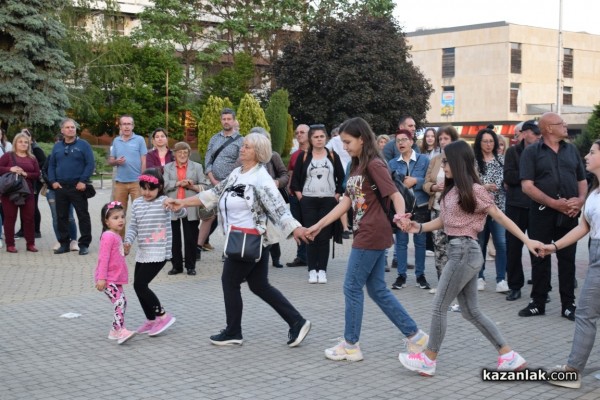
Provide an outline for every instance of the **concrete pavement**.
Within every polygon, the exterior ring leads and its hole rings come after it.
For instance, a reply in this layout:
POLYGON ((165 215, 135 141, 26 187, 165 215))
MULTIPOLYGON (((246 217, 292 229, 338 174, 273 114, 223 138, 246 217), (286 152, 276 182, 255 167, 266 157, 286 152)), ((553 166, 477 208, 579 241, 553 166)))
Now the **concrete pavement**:
MULTIPOLYGON (((94 399, 112 396, 125 399, 434 399, 600 399, 600 382, 594 376, 600 368, 600 354, 595 347, 583 376, 583 387, 579 390, 562 389, 542 382, 482 382, 481 368, 496 368, 496 352, 483 336, 458 313, 449 312, 447 333, 439 359, 435 378, 425 378, 404 369, 396 357, 401 350, 402 336, 370 299, 366 298, 361 340, 365 361, 354 363, 325 360, 323 350, 335 344, 335 339, 343 334, 344 318, 343 278, 351 241, 336 247, 336 258, 330 261, 327 285, 308 285, 306 268, 270 268, 270 279, 313 324, 311 332, 299 347, 291 349, 286 346, 288 327, 274 311, 244 287, 244 344, 240 347, 220 347, 211 345, 207 337, 225 327, 225 318, 220 279, 220 252, 204 252, 195 278, 184 275, 168 276, 169 263, 151 285, 167 309, 177 317, 174 327, 157 337, 137 336, 122 346, 106 339, 111 324, 112 312, 109 300, 93 288, 93 272, 97 257, 101 205, 109 200, 110 187, 98 191, 90 206, 93 228, 93 240, 88 257, 76 254, 52 255, 54 241, 49 211, 45 198, 40 198, 43 238, 37 241, 38 253, 26 253, 24 240, 17 241, 18 255, 0 249, 0 399, 94 399), (60 318, 66 312, 80 313, 81 317, 73 319, 60 318)), ((527 304, 529 287, 524 288, 522 299, 510 303, 490 285, 479 297, 481 309, 497 323, 512 346, 526 358, 530 368, 548 368, 567 360, 575 324, 561 317, 556 270, 554 266, 552 301, 547 307, 545 317, 519 318, 516 313, 527 304)), ((408 288, 394 292, 423 330, 429 331, 432 295, 414 286, 414 275, 408 278, 408 288)), ((133 330, 145 320, 131 284, 125 287, 128 303, 126 323, 133 330)), ((577 276, 581 287, 587 268, 587 240, 582 240, 578 246, 577 276)), ((296 245, 288 240, 282 246, 282 262, 292 261, 296 245)), ((432 258, 427 258, 426 272, 429 283, 437 284, 432 258)), ((213 243, 217 249, 222 249, 222 238, 214 234, 213 243)), ((396 278, 396 269, 385 275, 390 286, 396 278)), ((493 262, 488 262, 488 281, 493 281, 493 262)), ((132 273, 135 260, 131 254, 127 259, 132 273)), ((530 275, 526 256, 526 276, 530 275)))

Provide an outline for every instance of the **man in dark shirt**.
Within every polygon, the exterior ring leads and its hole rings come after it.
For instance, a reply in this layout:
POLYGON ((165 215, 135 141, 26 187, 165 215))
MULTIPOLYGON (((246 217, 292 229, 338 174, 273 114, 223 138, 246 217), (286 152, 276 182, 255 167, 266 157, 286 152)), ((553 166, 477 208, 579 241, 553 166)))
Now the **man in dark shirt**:
POLYGON ((89 253, 88 249, 92 239, 91 230, 91 222, 88 210, 88 200, 85 194, 86 184, 90 179, 95 167, 95 162, 91 146, 85 141, 77 137, 75 120, 65 119, 61 124, 61 132, 63 136, 63 140, 56 143, 53 148, 48 169, 49 184, 55 192, 55 201, 58 220, 58 227, 60 246, 54 253, 61 254, 70 252, 69 217, 69 208, 71 203, 77 214, 81 235, 79 242, 79 255, 85 255, 89 253))
MULTIPOLYGON (((395 141, 396 140, 391 140, 384 146, 383 153, 387 163, 388 162, 393 159, 397 159, 400 157, 400 153, 395 141)), ((405 129, 411 132, 413 139, 415 136, 416 128, 416 124, 414 119, 410 116, 405 116, 400 119, 398 129, 405 129)), ((418 154, 419 150, 418 147, 415 139, 415 143, 413 144, 413 148, 418 154)))
MULTIPOLYGON (((529 215, 529 236, 546 244, 558 240, 578 224, 578 216, 584 203, 587 190, 584 165, 575 146, 565 141, 568 137, 567 125, 558 114, 549 112, 542 115, 539 124, 542 140, 525 148, 520 159, 520 173, 522 190, 531 200, 529 215)), ((561 306, 561 316, 573 321, 575 316, 574 292, 576 244, 557 250, 561 306)), ((527 307, 519 311, 519 316, 526 317, 545 314, 545 303, 550 286, 551 270, 551 255, 541 258, 532 256, 532 278, 533 284, 531 296, 532 300, 527 307)))
MULTIPOLYGON (((533 144, 539 140, 541 132, 536 122, 532 120, 518 124, 515 130, 515 138, 518 134, 519 139, 518 143, 507 150, 505 155, 504 170, 504 182, 507 187, 506 196, 506 215, 524 232, 528 230, 530 198, 522 192, 519 165, 521 155, 526 146, 533 144)), ((524 285, 524 278, 522 262, 522 253, 523 243, 507 230, 506 233, 507 255, 507 282, 510 290, 505 299, 511 301, 518 300, 521 296, 521 289, 524 285)))

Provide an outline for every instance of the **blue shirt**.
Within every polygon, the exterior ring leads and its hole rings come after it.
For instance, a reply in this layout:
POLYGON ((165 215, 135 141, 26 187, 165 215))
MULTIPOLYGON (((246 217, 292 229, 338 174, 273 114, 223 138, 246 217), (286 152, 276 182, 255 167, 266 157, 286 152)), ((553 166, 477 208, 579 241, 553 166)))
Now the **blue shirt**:
POLYGON ((400 174, 402 181, 406 175, 417 179, 417 184, 410 189, 412 189, 416 199, 416 205, 420 207, 427 204, 429 200, 429 196, 423 189, 426 174, 429 164, 429 159, 427 156, 416 153, 413 149, 408 165, 402 158, 402 156, 392 160, 387 164, 390 170, 400 174))
POLYGON ((124 141, 120 135, 114 139, 111 150, 111 157, 117 159, 123 156, 125 157, 126 161, 123 165, 117 165, 117 171, 115 179, 117 182, 126 183, 137 182, 139 177, 143 172, 141 169, 142 164, 141 157, 147 154, 147 150, 145 140, 140 136, 133 133, 129 140, 124 141))
POLYGON ((75 141, 71 143, 66 143, 63 141, 57 142, 53 147, 48 167, 48 178, 51 184, 55 182, 64 183, 69 183, 88 182, 95 168, 95 162, 92 149, 88 142, 77 137, 75 141))

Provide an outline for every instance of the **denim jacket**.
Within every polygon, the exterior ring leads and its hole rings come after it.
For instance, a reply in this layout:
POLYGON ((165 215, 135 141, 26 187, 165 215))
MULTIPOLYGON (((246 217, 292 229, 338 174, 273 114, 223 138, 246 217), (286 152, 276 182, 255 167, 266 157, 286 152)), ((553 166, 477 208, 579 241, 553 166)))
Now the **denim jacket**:
POLYGON ((417 182, 412 188, 414 194, 416 199, 416 205, 420 207, 428 204, 429 200, 429 196, 423 189, 423 185, 425 181, 426 174, 429 164, 429 158, 421 154, 417 153, 414 150, 408 166, 401 156, 393 159, 389 161, 388 166, 391 172, 396 172, 403 180, 406 176, 410 176, 416 178, 417 182))
MULTIPOLYGON (((293 231, 302 225, 294 219, 280 194, 267 170, 263 164, 259 164, 252 170, 254 183, 253 185, 246 185, 245 192, 254 191, 253 202, 251 196, 243 196, 246 200, 248 207, 252 214, 256 228, 264 237, 266 245, 278 242, 279 233, 275 231, 271 225, 267 225, 267 220, 276 226, 286 238, 290 237, 293 231)), ((228 177, 212 189, 198 193, 198 197, 206 209, 212 209, 218 206, 221 198, 228 187, 233 185, 241 173, 241 166, 232 171, 228 177)), ((219 224, 223 229, 223 224, 220 213, 218 213, 219 224)))

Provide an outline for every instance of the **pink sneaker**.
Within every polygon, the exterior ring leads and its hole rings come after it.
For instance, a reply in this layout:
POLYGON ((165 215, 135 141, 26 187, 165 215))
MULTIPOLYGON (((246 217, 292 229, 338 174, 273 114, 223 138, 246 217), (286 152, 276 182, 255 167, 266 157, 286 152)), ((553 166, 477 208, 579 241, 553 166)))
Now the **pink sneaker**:
POLYGON ((153 328, 156 321, 157 320, 147 320, 144 324, 137 329, 137 333, 142 334, 149 333, 152 329, 153 328))
POLYGON ((134 331, 130 331, 124 328, 123 327, 120 331, 118 340, 118 344, 120 345, 124 343, 133 337, 137 333, 134 331))
POLYGON ((163 332, 171 326, 176 320, 171 314, 166 314, 161 317, 157 317, 155 321, 156 321, 152 329, 148 333, 149 336, 156 336, 163 332))
POLYGON ((399 360, 404 367, 412 371, 418 372, 420 375, 430 377, 435 374, 436 366, 436 360, 431 361, 426 359, 424 353, 420 352, 421 353, 399 353, 399 360))
POLYGON ((113 329, 109 330, 108 339, 113 340, 118 340, 119 338, 119 333, 120 331, 113 329))

